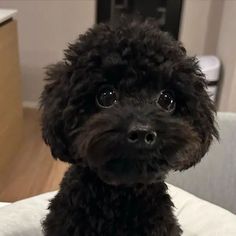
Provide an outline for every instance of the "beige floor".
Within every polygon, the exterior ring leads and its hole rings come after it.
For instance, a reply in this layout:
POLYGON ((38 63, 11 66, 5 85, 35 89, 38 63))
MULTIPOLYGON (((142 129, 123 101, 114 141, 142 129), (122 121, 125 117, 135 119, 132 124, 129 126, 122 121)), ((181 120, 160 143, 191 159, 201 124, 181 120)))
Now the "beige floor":
POLYGON ((18 152, 5 167, 3 172, 0 173, 0 201, 7 201, 11 202, 49 191, 57 189, 64 173, 68 166, 68 165, 59 161, 55 161, 51 156, 49 149, 43 142, 41 136, 39 116, 40 117, 38 110, 24 109, 24 135, 21 146, 18 152))

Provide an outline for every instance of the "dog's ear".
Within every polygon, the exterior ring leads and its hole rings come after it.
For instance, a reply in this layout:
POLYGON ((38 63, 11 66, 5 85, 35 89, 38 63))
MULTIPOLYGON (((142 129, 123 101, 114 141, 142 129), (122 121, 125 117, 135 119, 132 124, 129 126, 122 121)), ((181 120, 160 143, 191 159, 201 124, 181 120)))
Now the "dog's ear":
MULTIPOLYGON (((198 132, 200 140, 200 150, 195 152, 195 155, 192 156, 192 160, 185 166, 182 167, 182 169, 186 169, 198 163, 205 155, 208 151, 211 144, 214 138, 218 140, 219 136, 217 128, 217 125, 215 121, 216 111, 214 103, 209 96, 206 90, 207 84, 205 77, 202 73, 194 78, 192 78, 196 81, 194 84, 195 89, 192 92, 192 94, 195 94, 195 102, 190 107, 193 119, 192 123, 198 132)), ((189 150, 194 154, 194 151, 189 150)), ((188 155, 191 156, 191 153, 188 155)))
POLYGON ((182 101, 183 110, 181 111, 187 122, 192 128, 193 133, 192 134, 193 140, 189 139, 189 144, 183 150, 179 152, 179 157, 176 162, 175 170, 184 170, 189 168, 197 164, 205 155, 208 151, 211 144, 214 138, 219 140, 219 133, 218 135, 217 125, 215 121, 216 111, 214 103, 209 96, 207 92, 207 82, 205 76, 201 70, 195 57, 188 57, 181 63, 179 63, 179 71, 175 75, 176 78, 178 78, 178 82, 176 83, 177 89, 181 95, 180 101, 182 101))
POLYGON ((216 109, 214 103, 209 96, 206 91, 206 85, 204 90, 205 92, 202 96, 200 100, 199 98, 200 103, 197 109, 200 121, 200 127, 201 127, 199 132, 201 135, 202 144, 201 153, 201 157, 202 157, 207 153, 212 142, 214 138, 218 140, 219 139, 219 135, 217 125, 215 119, 216 113, 216 109))
POLYGON ((203 157, 207 152, 212 142, 213 138, 219 139, 219 135, 216 122, 215 119, 216 113, 216 109, 214 101, 211 99, 207 91, 207 81, 204 74, 202 72, 199 67, 199 65, 198 65, 194 68, 197 68, 197 71, 195 71, 195 81, 194 85, 196 97, 196 104, 191 108, 195 110, 194 118, 195 117, 197 117, 197 121, 195 121, 195 123, 201 138, 201 142, 202 146, 201 151, 201 157, 203 157))
POLYGON ((68 82, 68 78, 70 73, 67 68, 69 67, 65 63, 61 62, 47 68, 47 77, 46 79, 47 83, 41 96, 42 123, 42 132, 45 143, 49 145, 51 149, 51 152, 54 158, 58 158, 63 161, 73 163, 72 157, 70 154, 70 149, 68 143, 68 138, 65 131, 65 123, 63 119, 63 112, 66 106, 68 99, 68 88, 69 90, 68 82))

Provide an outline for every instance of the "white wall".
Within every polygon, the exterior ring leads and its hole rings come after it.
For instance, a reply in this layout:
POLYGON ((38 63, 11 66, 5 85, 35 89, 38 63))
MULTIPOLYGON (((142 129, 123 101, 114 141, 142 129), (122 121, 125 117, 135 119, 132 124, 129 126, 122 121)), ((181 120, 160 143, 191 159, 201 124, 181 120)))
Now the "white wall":
POLYGON ((219 106, 219 110, 236 112, 236 43, 236 23, 235 19, 236 13, 236 0, 185 0, 183 11, 180 35, 180 39, 184 44, 191 55, 208 54, 214 54, 219 57, 222 63, 223 81, 219 106))
POLYGON ((84 32, 95 23, 95 0, 63 0, 59 1, 15 0, 0 0, 0 8, 11 8, 18 9, 17 19, 18 23, 19 44, 22 80, 23 101, 37 102, 44 84, 43 80, 44 76, 44 67, 51 63, 55 63, 62 58, 62 52, 65 48, 68 42, 73 41, 79 34, 84 32))
POLYGON ((222 94, 220 102, 220 109, 226 111, 231 111, 236 112, 236 54, 236 23, 235 19, 236 15, 236 1, 232 0, 225 0, 220 28, 219 36, 216 53, 219 56, 223 63, 223 83, 222 94))
POLYGON ((216 53, 217 44, 218 40, 222 15, 224 4, 224 0, 185 0, 184 2, 182 16, 180 32, 180 39, 184 44, 186 48, 191 55, 208 54, 216 53))
POLYGON ((184 2, 181 22, 180 35, 180 39, 183 43, 189 54, 193 55, 198 54, 202 54, 204 53, 205 43, 205 39, 207 32, 207 24, 210 10, 210 6, 211 0, 185 0, 184 2))

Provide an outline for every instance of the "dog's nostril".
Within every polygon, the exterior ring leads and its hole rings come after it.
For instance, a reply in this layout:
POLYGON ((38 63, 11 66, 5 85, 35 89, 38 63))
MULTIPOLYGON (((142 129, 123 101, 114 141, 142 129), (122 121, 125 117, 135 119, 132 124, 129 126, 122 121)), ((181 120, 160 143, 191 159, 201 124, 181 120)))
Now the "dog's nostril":
POLYGON ((155 131, 150 130, 138 129, 140 130, 136 129, 135 130, 131 130, 128 134, 127 139, 129 143, 138 143, 143 144, 141 143, 148 145, 153 145, 156 141, 156 139, 157 135, 155 131))
POLYGON ((155 133, 157 132, 152 131, 150 132, 149 132, 146 134, 144 139, 145 143, 150 145, 155 143, 157 134, 155 133))
POLYGON ((128 135, 128 141, 132 143, 134 143, 138 141, 139 137, 138 138, 138 133, 135 131, 131 131, 128 135))

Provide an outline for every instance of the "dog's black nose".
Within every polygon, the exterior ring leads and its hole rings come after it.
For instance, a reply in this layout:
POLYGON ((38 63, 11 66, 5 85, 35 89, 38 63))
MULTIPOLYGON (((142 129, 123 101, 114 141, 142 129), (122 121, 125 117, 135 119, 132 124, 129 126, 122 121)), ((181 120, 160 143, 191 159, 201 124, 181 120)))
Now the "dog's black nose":
POLYGON ((129 128, 127 139, 129 143, 142 143, 147 145, 151 145, 155 144, 157 136, 157 134, 150 126, 140 125, 134 125, 136 126, 131 126, 130 130, 129 128))

